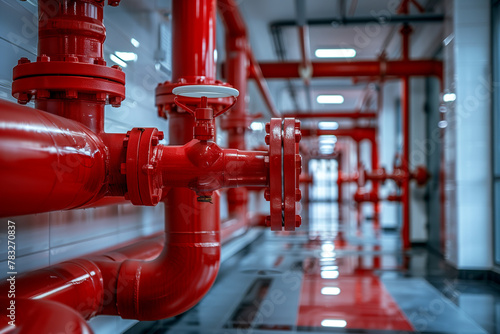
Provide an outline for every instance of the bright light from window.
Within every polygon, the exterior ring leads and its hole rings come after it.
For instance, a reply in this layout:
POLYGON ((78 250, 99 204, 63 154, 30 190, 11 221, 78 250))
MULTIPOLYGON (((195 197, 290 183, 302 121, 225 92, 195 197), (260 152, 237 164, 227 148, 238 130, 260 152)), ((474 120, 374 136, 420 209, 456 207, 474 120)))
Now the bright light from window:
POLYGON ((139 56, 135 53, 131 52, 124 52, 116 51, 115 53, 117 57, 126 62, 133 61, 137 61, 138 57, 139 56))
POLYGON ((321 145, 320 148, 320 153, 324 155, 328 155, 333 153, 334 151, 334 145, 321 145))
POLYGON ((322 130, 335 130, 339 128, 339 124, 337 122, 331 121, 323 121, 318 123, 318 128, 322 130))
POLYGON ((333 244, 323 244, 321 247, 323 251, 329 251, 329 252, 333 251, 335 247, 334 246, 333 244))
POLYGON ((315 56, 318 58, 352 58, 356 56, 356 50, 351 48, 337 48, 335 49, 317 49, 315 52, 315 56))
POLYGON ((334 327, 341 328, 346 327, 347 323, 345 320, 337 319, 326 319, 322 321, 321 324, 324 327, 334 327))
POLYGON ((340 288, 336 287, 323 287, 321 290, 321 294, 326 295, 339 295, 341 291, 340 288))
POLYGON ((452 102, 456 100, 456 94, 452 93, 448 93, 443 95, 443 101, 446 102, 452 102))
POLYGON ((139 48, 140 44, 140 42, 134 38, 131 38, 130 43, 131 41, 131 43, 134 47, 139 48))
POLYGON ((336 253, 334 252, 322 251, 324 252, 321 252, 320 256, 323 258, 329 258, 331 259, 335 257, 336 255, 336 253))
POLYGON ((264 128, 264 124, 261 122, 252 122, 250 126, 250 128, 254 131, 262 131, 264 128))
POLYGON ((333 271, 338 270, 338 266, 330 265, 329 266, 325 266, 321 267, 321 270, 329 271, 333 271))
POLYGON ((324 279, 334 279, 338 278, 339 274, 339 272, 337 271, 321 271, 321 277, 324 279))
POLYGON ((110 57, 111 60, 115 63, 124 68, 128 67, 127 66, 127 63, 122 60, 123 59, 118 58, 115 54, 111 54, 110 57))
POLYGON ((332 135, 324 136, 325 135, 319 137, 319 139, 320 145, 324 145, 322 144, 329 145, 333 145, 337 143, 337 137, 332 135))
POLYGON ((318 95, 317 98, 317 103, 322 104, 340 104, 344 103, 344 97, 341 95, 318 95))

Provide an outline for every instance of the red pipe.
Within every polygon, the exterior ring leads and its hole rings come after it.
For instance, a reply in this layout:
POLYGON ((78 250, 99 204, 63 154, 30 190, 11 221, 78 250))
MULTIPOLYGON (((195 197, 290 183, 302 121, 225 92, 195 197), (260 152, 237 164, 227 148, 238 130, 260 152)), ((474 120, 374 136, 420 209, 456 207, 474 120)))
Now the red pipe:
POLYGON ((260 67, 253 54, 251 49, 248 44, 247 35, 248 37, 246 26, 243 17, 240 12, 238 6, 237 1, 233 0, 218 0, 218 9, 221 14, 226 27, 227 36, 230 36, 229 42, 232 43, 231 39, 236 38, 242 40, 246 40, 247 48, 247 58, 250 64, 249 71, 250 69, 250 75, 256 82, 257 86, 272 117, 280 117, 280 114, 273 101, 266 81, 261 71, 260 67))
MULTIPOLYGON (((442 77, 443 66, 441 61, 431 60, 410 60, 382 61, 378 60, 376 61, 349 61, 327 62, 313 62, 313 78, 326 77, 356 77, 363 76, 374 77, 397 76, 433 76, 442 77)), ((301 78, 299 70, 301 62, 286 62, 284 63, 260 63, 260 67, 264 78, 270 79, 301 78)))
POLYGON ((303 137, 313 137, 325 135, 334 135, 340 137, 350 137, 354 140, 359 142, 364 139, 369 139, 367 140, 373 141, 375 138, 376 129, 371 127, 356 128, 344 129, 331 130, 309 129, 302 129, 301 131, 303 137))
MULTIPOLYGON (((410 90, 410 79, 407 75, 402 77, 402 88, 401 105, 402 119, 401 117, 403 136, 403 145, 401 161, 402 163, 402 169, 405 174, 409 175, 410 171, 410 90)), ((402 184, 402 195, 403 217, 401 233, 402 237, 403 249, 405 250, 411 248, 410 233, 410 222, 411 218, 410 207, 410 179, 406 178, 402 184)), ((405 61, 409 59, 410 49, 410 42, 409 37, 412 31, 411 27, 405 25, 401 30, 403 47, 402 52, 402 57, 405 61)))
MULTIPOLYGON (((165 199, 165 223, 166 247, 158 258, 149 262, 129 260, 125 261, 120 268, 117 280, 116 303, 116 310, 122 317, 143 320, 153 320, 166 318, 182 313, 196 304, 205 294, 213 283, 218 272, 220 253, 220 235, 219 196, 217 191, 212 198, 214 204, 198 202, 196 194, 185 188, 172 188, 165 199)), ((174 48, 173 61, 173 81, 177 82, 182 78, 189 80, 204 80, 209 82, 215 79, 214 49, 215 45, 216 4, 215 0, 174 0, 172 4, 173 22, 172 32, 174 48)), ((188 113, 169 112, 169 141, 171 145, 184 145, 192 139, 194 120, 188 113)))
POLYGON ((106 147, 101 139, 80 123, 0 99, 0 113, 1 117, 0 128, 0 182, 6 191, 0 193, 0 217, 30 214, 76 208, 92 202, 104 196, 106 188, 106 175, 108 156, 106 147))
POLYGON ((377 118, 377 112, 362 112, 357 110, 352 112, 346 111, 342 111, 322 112, 320 113, 312 111, 297 112, 299 111, 283 113, 283 117, 289 117, 301 119, 310 119, 310 118, 314 119, 319 118, 317 119, 340 118, 356 119, 373 118, 377 118))

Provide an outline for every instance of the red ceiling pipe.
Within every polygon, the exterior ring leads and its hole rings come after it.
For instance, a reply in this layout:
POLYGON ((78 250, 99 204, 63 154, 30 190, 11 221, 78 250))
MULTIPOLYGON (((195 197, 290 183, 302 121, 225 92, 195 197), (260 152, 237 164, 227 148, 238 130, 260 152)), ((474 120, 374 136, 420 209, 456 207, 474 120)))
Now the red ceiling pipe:
POLYGON ((37 213, 76 208, 94 201, 104 196, 107 182, 106 175, 108 156, 106 147, 102 140, 82 124, 37 110, 0 99, 0 113, 1 117, 0 128, 0 183, 7 190, 0 195, 1 206, 0 213, 2 217, 37 213))
MULTIPOLYGON (((378 61, 360 61, 312 62, 313 70, 313 78, 326 77, 354 77, 365 76, 374 77, 397 76, 433 76, 442 77, 443 66, 441 61, 431 60, 412 60, 378 61)), ((268 79, 285 79, 300 78, 300 62, 287 62, 285 63, 259 63, 263 76, 268 79)))
POLYGON ((300 119, 317 119, 340 118, 355 119, 376 118, 378 113, 374 112, 363 112, 356 110, 351 112, 347 111, 318 112, 313 111, 295 112, 288 112, 283 114, 283 117, 290 117, 300 119))

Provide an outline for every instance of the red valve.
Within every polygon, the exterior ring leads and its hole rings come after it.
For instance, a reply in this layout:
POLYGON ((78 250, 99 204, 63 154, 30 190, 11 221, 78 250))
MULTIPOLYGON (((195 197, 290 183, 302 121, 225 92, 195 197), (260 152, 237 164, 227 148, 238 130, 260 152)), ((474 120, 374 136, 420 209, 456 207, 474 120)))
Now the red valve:
POLYGON ((224 113, 235 105, 239 92, 235 89, 229 87, 213 85, 187 85, 174 88, 172 92, 177 95, 174 99, 174 103, 181 108, 195 117, 195 126, 193 132, 194 138, 203 141, 213 141, 215 136, 215 123, 214 118, 224 113), (233 97, 233 103, 225 108, 214 113, 214 109, 208 106, 208 97, 233 97), (197 98, 201 98, 200 107, 193 110, 184 103, 180 102, 179 97, 197 98))
POLYGON ((272 231, 280 231, 284 228, 287 231, 294 231, 296 227, 300 227, 301 223, 301 218, 297 213, 297 203, 301 198, 301 192, 299 188, 299 178, 301 171, 301 158, 298 145, 301 139, 300 122, 292 118, 287 118, 283 119, 273 118, 270 123, 266 123, 266 142, 269 146, 269 177, 270 183, 269 187, 265 192, 265 196, 266 200, 270 201, 270 215, 266 219, 266 225, 271 227, 272 231))

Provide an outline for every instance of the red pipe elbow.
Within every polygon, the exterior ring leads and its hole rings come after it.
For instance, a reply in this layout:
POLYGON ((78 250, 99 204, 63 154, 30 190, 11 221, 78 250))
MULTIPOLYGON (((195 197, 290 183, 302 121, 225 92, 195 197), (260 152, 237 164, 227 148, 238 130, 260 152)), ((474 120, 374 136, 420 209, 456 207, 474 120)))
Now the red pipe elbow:
POLYGON ((166 237, 165 248, 158 258, 148 262, 144 261, 128 260, 122 264, 119 271, 116 297, 118 314, 123 318, 141 320, 145 321, 162 319, 174 316, 186 311, 198 303, 211 287, 218 273, 220 257, 220 221, 218 211, 218 200, 214 204, 197 202, 196 196, 191 190, 178 188, 170 191, 165 200, 166 224, 166 237))

